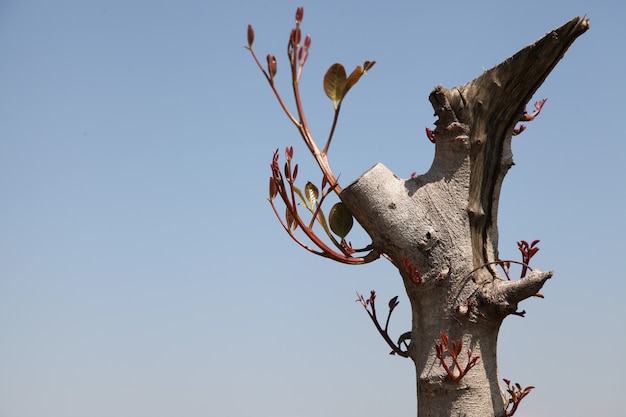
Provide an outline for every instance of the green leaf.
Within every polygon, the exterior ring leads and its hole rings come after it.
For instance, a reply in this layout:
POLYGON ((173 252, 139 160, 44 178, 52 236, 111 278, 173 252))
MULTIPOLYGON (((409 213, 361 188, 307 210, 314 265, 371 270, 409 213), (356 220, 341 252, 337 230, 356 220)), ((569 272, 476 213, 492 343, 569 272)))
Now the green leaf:
POLYGON ((296 195, 298 195, 301 200, 305 206, 306 207, 308 208, 308 203, 307 199, 305 199, 304 195, 300 189, 294 185, 292 188, 296 195))
POLYGON ((347 78, 345 68, 339 63, 334 63, 327 71, 324 77, 323 84, 326 95, 331 99, 336 107, 338 102, 340 102, 344 97, 347 78))
POLYGON ((332 207, 329 214, 329 224, 332 231, 338 236, 342 239, 348 234, 351 229, 353 225, 353 216, 343 202, 339 202, 332 207))
POLYGON ((319 223, 322 227, 328 236, 332 239, 332 235, 331 234, 324 214, 322 210, 320 208, 317 215, 317 219, 319 223))
POLYGON ((319 194, 318 188, 311 182, 310 181, 306 183, 304 192, 305 196, 310 204, 311 207, 315 207, 317 203, 317 201, 319 194))

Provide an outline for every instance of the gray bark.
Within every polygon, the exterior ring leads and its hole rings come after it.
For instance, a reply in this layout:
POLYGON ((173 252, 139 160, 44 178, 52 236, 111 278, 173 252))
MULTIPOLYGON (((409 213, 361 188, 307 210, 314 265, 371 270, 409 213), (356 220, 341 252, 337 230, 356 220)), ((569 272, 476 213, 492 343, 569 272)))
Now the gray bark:
POLYGON ((511 141, 513 130, 522 117, 527 103, 576 38, 589 28, 588 19, 578 17, 553 31, 467 84, 452 88, 436 87, 429 97, 438 118, 435 131, 435 157, 431 168, 426 174, 410 179, 399 178, 379 163, 342 191, 340 197, 371 237, 376 251, 388 255, 400 271, 412 309, 412 328, 409 355, 415 363, 417 378, 418 416, 465 416, 470 417, 505 416, 509 398, 500 385, 496 353, 498 332, 504 317, 517 312, 519 302, 537 293, 552 273, 535 270, 522 279, 509 281, 498 273, 495 262, 499 260, 497 218, 499 195, 504 176, 512 165, 511 141), (481 358, 463 379, 455 382, 449 377, 436 356, 435 346, 443 331, 453 340, 463 340, 462 366, 468 349, 481 358), (425 281, 417 284, 412 281, 402 264, 403 259, 411 262, 420 272, 425 281))

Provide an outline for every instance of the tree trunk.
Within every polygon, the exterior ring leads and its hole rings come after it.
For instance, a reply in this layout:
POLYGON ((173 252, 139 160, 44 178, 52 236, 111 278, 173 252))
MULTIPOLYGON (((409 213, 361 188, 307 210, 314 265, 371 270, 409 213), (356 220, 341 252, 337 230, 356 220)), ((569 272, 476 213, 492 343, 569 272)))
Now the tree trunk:
POLYGON ((505 174, 512 165, 511 140, 516 124, 525 118, 524 107, 575 39, 589 28, 588 19, 578 17, 565 24, 467 84, 449 89, 439 86, 429 96, 438 120, 434 131, 435 151, 434 163, 426 174, 410 179, 400 179, 379 163, 341 192, 341 198, 371 237, 376 250, 387 255, 400 270, 412 308, 412 331, 408 354, 415 363, 417 378, 418 416, 457 416, 478 417, 507 415, 508 395, 501 389, 496 357, 497 336, 503 319, 510 314, 524 314, 517 311, 518 302, 536 294, 553 273, 534 270, 520 280, 509 280, 498 274, 498 244, 497 213, 500 190, 505 174), (462 340, 462 353, 458 356, 461 368, 453 367, 449 355, 444 360, 451 369, 451 375, 442 365, 437 355, 436 343, 442 343, 442 332, 451 340, 462 340), (455 380, 468 361, 468 351, 481 358, 461 379, 455 380), (411 267, 416 268, 422 278, 416 279, 411 267))

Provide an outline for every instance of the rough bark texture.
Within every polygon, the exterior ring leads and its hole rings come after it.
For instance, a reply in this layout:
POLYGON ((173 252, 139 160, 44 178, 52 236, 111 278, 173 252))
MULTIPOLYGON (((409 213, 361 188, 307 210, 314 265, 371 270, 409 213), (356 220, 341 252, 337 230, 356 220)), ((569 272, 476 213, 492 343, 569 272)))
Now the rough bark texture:
POLYGON ((505 174, 513 164, 510 144, 515 125, 522 118, 525 106, 574 40, 589 28, 588 19, 577 17, 463 86, 448 89, 438 85, 429 97, 438 118, 435 131, 436 147, 434 162, 426 174, 410 179, 400 179, 379 163, 341 192, 341 198, 372 238, 375 249, 389 256, 401 273, 412 308, 412 334, 409 355, 415 363, 417 374, 418 416, 456 416, 479 417, 506 415, 507 396, 500 386, 496 357, 497 336, 503 318, 517 311, 518 302, 535 295, 552 273, 535 270, 522 279, 510 281, 499 276, 494 262, 499 260, 497 218, 499 194, 505 174), (461 366, 465 365, 467 349, 481 358, 465 377, 455 382, 447 374, 436 355, 436 345, 443 331, 453 340, 462 340, 461 366), (424 281, 418 284, 412 281, 401 260, 409 261, 420 271, 424 281))

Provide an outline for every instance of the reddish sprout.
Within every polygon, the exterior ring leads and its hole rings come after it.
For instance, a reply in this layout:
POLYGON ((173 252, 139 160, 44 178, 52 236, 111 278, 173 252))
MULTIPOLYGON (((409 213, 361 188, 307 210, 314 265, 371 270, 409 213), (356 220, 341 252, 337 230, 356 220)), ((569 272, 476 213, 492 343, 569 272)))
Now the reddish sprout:
POLYGON ((248 25, 247 33, 248 47, 251 48, 254 41, 254 31, 251 24, 248 25))
POLYGON ((296 24, 300 24, 303 18, 304 10, 302 6, 301 6, 297 8, 295 16, 296 24))

